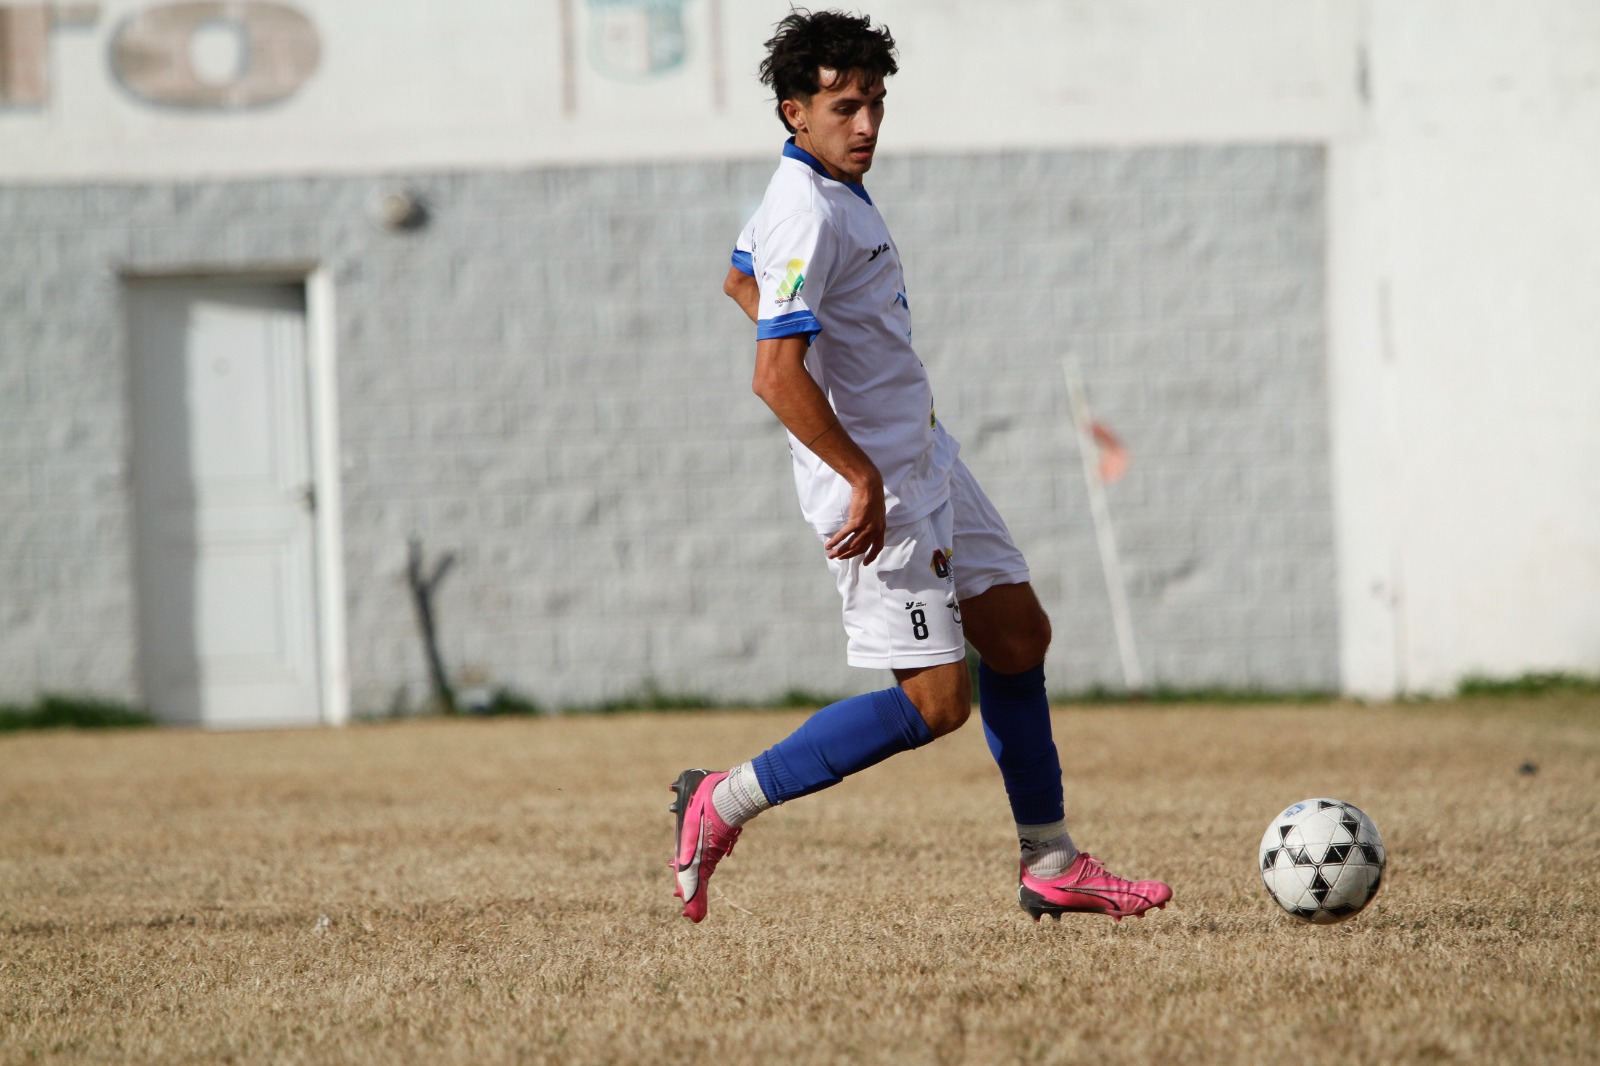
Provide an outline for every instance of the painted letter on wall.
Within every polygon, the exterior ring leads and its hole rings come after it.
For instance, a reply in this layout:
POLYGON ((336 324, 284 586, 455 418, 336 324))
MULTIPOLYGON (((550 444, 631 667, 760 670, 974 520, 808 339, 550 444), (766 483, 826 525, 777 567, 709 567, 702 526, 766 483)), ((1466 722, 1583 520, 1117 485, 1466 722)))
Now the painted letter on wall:
POLYGON ((295 93, 317 69, 321 50, 317 30, 306 16, 288 5, 260 0, 225 2, 193 0, 150 7, 121 24, 112 43, 112 69, 125 90, 145 101, 174 107, 204 109, 242 109, 275 103, 295 93), (220 78, 196 64, 196 42, 202 35, 219 33, 236 37, 237 68, 220 78))
POLYGON ((11 106, 36 107, 46 103, 48 94, 46 54, 46 40, 50 25, 49 10, 42 5, 0 7, 0 107, 11 106))

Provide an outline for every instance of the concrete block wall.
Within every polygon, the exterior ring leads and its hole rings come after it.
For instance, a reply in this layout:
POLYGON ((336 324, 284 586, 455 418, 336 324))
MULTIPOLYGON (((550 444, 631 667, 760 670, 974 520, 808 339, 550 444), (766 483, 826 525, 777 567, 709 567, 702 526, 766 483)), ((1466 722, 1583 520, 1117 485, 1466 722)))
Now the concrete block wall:
MULTIPOLYGON (((242 272, 319 262, 334 276, 352 706, 359 715, 419 704, 426 678, 403 575, 407 537, 459 557, 437 603, 447 663, 560 707, 649 689, 730 699, 768 699, 792 689, 838 694, 881 686, 885 676, 845 668, 836 594, 795 504, 782 431, 749 390, 753 330, 719 291, 733 237, 763 190, 774 159, 747 161, 226 182, 0 187, 0 388, 0 699, 54 688, 137 697, 121 273, 242 272), (397 234, 370 221, 373 198, 399 186, 419 191, 431 209, 425 229, 397 234)), ((1323 152, 1301 144, 883 157, 868 180, 905 257, 918 346, 932 372, 939 411, 1027 551, 1057 634, 1050 671, 1057 692, 1121 679, 1060 368, 1065 351, 1078 354, 1096 411, 1129 445, 1134 466, 1111 493, 1141 649, 1156 684, 1335 688, 1338 664, 1325 374, 1323 152)))
POLYGON ((1261 146, 1169 148, 889 160, 870 183, 906 258, 919 347, 933 375, 940 413, 1026 551, 1056 635, 1049 671, 1053 691, 1121 685, 1121 672, 1078 453, 1068 419, 1062 357, 1076 353, 1095 414, 1121 437, 1133 460, 1126 478, 1107 490, 1130 594, 1135 634, 1150 681, 1165 685, 1334 689, 1338 683, 1324 327, 1324 158, 1316 147, 1261 146))

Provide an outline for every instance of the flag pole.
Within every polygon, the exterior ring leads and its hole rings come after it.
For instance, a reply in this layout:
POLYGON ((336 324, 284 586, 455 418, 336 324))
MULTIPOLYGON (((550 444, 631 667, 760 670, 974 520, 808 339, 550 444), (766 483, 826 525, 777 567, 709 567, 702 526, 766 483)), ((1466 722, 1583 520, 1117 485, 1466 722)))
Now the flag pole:
POLYGON ((1131 695, 1143 693, 1144 682, 1131 624, 1126 587, 1105 488, 1099 469, 1099 449, 1094 436, 1093 423, 1076 354, 1068 352, 1063 361, 1071 417, 1073 422, 1090 504, 1126 688, 1131 695))

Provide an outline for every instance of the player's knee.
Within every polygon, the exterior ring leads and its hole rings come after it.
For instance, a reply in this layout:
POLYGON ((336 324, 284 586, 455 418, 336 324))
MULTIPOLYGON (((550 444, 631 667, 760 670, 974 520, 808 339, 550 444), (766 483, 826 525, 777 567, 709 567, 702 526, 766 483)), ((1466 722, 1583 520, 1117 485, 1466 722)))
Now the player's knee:
POLYGON ((1052 637, 1051 625, 1047 615, 1040 608, 1017 620, 1000 641, 992 641, 984 656, 984 660, 991 669, 1003 674, 1015 674, 1031 670, 1044 662, 1052 637))
POLYGON ((971 708, 970 702, 965 704, 952 703, 935 707, 931 713, 924 716, 931 734, 936 738, 952 733, 961 727, 970 716, 971 708))
POLYGON ((913 701, 932 735, 936 738, 952 733, 961 727, 970 716, 972 705, 970 681, 964 668, 951 684, 941 686, 935 691, 922 691, 913 697, 913 701))
POLYGON ((1038 665, 1043 663, 1053 636, 1050 620, 1041 608, 1036 614, 1030 633, 1027 649, 1030 665, 1038 665))

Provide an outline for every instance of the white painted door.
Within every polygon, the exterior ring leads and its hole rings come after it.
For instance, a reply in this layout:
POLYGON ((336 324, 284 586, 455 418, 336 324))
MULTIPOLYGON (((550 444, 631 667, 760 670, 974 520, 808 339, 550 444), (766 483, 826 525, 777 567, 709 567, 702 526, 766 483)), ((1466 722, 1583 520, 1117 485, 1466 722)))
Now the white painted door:
POLYGON ((308 724, 322 720, 317 652, 313 467, 310 452, 305 296, 303 286, 239 281, 166 280, 129 283, 140 656, 146 700, 167 721, 238 727, 308 724))

